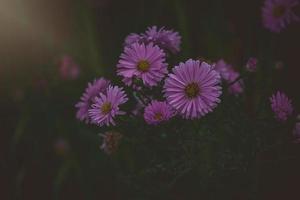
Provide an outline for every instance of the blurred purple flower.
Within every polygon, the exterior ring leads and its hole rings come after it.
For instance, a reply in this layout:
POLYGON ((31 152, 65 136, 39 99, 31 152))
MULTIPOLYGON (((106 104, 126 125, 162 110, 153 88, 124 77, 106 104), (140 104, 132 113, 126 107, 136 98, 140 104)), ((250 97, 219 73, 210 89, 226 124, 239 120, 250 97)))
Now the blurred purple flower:
POLYGON ((108 86, 106 94, 100 93, 100 97, 95 97, 95 101, 91 108, 88 112, 92 122, 93 123, 97 124, 98 126, 102 126, 104 125, 109 126, 110 124, 115 125, 115 123, 114 118, 118 115, 123 115, 126 113, 122 111, 121 111, 119 107, 120 105, 125 103, 128 99, 123 89, 116 86, 108 86))
POLYGON ((243 92, 243 81, 241 80, 236 81, 240 76, 240 74, 233 69, 232 65, 228 64, 222 59, 220 59, 214 66, 214 70, 215 70, 221 74, 222 79, 226 81, 226 83, 231 84, 228 89, 228 92, 232 94, 237 95, 243 92), (237 81, 234 83, 232 82, 237 81))
POLYGON ((154 100, 149 104, 147 105, 144 111, 144 117, 145 121, 149 124, 156 125, 164 121, 168 121, 170 118, 174 116, 174 114, 173 110, 171 106, 165 102, 163 102, 154 100))
POLYGON ((243 93, 244 89, 242 88, 244 88, 244 84, 242 80, 238 80, 240 76, 240 74, 238 72, 232 71, 229 76, 228 80, 227 81, 229 85, 230 83, 229 89, 228 87, 228 91, 230 94, 237 95, 243 93))
POLYGON ((62 57, 61 62, 59 68, 59 72, 62 79, 67 80, 72 80, 77 79, 80 73, 80 69, 79 67, 75 62, 71 56, 66 55, 62 57))
POLYGON ((219 59, 221 60, 218 60, 216 64, 213 66, 215 71, 219 72, 222 78, 222 79, 227 80, 229 79, 231 73, 234 71, 232 66, 231 65, 226 63, 223 59, 219 59))
POLYGON ((257 69, 257 61, 258 63, 257 58, 252 57, 251 56, 247 62, 246 66, 246 70, 250 72, 255 72, 257 69))
POLYGON ((98 134, 103 138, 103 142, 101 146, 100 147, 104 152, 110 155, 114 153, 118 150, 120 144, 120 140, 121 140, 123 136, 119 133, 114 131, 110 131, 103 134, 98 134))
POLYGON ((178 33, 172 30, 167 30, 163 27, 159 28, 156 26, 151 26, 153 27, 148 27, 148 28, 145 33, 140 34, 132 33, 126 37, 125 41, 125 45, 127 46, 137 42, 140 43, 144 43, 146 44, 153 43, 163 49, 169 51, 174 54, 178 53, 180 51, 181 37, 178 33))
POLYGON ((197 61, 191 59, 174 67, 171 74, 166 78, 164 86, 164 95, 168 103, 186 119, 200 118, 213 110, 217 105, 220 101, 221 87, 219 86, 221 77, 219 73, 214 70, 210 65, 204 62, 197 61))
POLYGON ((100 78, 95 80, 91 83, 88 83, 88 85, 80 99, 80 103, 79 101, 75 106, 78 110, 77 111, 76 117, 81 121, 85 121, 87 123, 91 122, 90 121, 88 114, 88 110, 92 107, 91 106, 95 101, 95 97, 100 95, 100 93, 104 93, 110 84, 110 81, 103 78, 100 78))
POLYGON ((274 113, 277 120, 282 122, 286 121, 293 111, 293 105, 292 107, 291 101, 285 94, 278 91, 278 92, 270 97, 271 105, 271 107, 274 113))
POLYGON ((298 21, 299 17, 296 16, 292 10, 292 8, 298 4, 300 2, 297 0, 265 0, 264 5, 262 9, 262 18, 264 27, 270 31, 278 33, 282 31, 287 25, 293 21, 298 21))
POLYGON ((125 84, 131 84, 132 79, 136 78, 141 79, 146 86, 154 86, 158 84, 158 82, 162 80, 168 71, 167 70, 167 65, 165 62, 165 54, 159 47, 155 45, 154 47, 152 43, 147 45, 143 44, 135 43, 129 47, 125 47, 124 53, 121 54, 119 62, 117 66, 117 74, 124 78, 125 84))

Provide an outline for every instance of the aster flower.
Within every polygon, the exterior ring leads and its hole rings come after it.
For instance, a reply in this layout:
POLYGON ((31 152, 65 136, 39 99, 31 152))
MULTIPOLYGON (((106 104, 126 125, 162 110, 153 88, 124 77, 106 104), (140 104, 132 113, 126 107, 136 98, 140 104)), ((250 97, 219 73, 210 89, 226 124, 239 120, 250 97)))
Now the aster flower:
POLYGON ((120 144, 120 140, 121 140, 123 136, 119 133, 114 131, 110 131, 103 134, 98 134, 103 138, 103 142, 101 146, 100 147, 103 151, 110 155, 114 153, 118 150, 120 144))
POLYGON ((165 62, 165 53, 157 46, 151 43, 147 45, 143 44, 135 43, 129 47, 125 47, 124 53, 121 54, 119 62, 117 66, 117 74, 123 77, 125 81, 129 83, 134 79, 141 79, 146 86, 154 86, 158 84, 163 78, 167 72, 167 65, 165 62))
POLYGON ((262 12, 263 24, 265 28, 273 32, 279 33, 283 29, 290 23, 293 21, 297 21, 300 19, 293 13, 292 8, 298 4, 298 0, 265 0, 264 5, 262 9, 262 12))
POLYGON ((180 50, 181 37, 179 36, 178 32, 174 32, 173 30, 167 30, 163 27, 159 29, 158 30, 157 26, 151 26, 153 27, 149 27, 143 35, 146 41, 148 42, 152 42, 155 44, 156 44, 163 49, 167 50, 174 54, 179 52, 180 50))
POLYGON ((135 43, 141 43, 143 41, 143 37, 141 35, 134 33, 132 33, 128 35, 125 39, 124 46, 130 46, 135 43))
POLYGON ((214 66, 214 70, 215 70, 220 73, 221 76, 223 80, 224 80, 229 84, 233 84, 229 86, 228 91, 230 94, 234 94, 237 95, 243 92, 243 82, 242 80, 236 81, 239 76, 240 78, 240 74, 233 69, 232 65, 228 64, 222 59, 220 59, 214 66), (232 82, 237 81, 234 83, 232 82))
POLYGON ((164 27, 160 28, 156 27, 158 26, 151 26, 153 27, 148 27, 148 28, 145 33, 140 34, 132 33, 126 37, 125 42, 125 46, 128 46, 133 44, 134 43, 144 43, 146 44, 153 43, 161 48, 174 54, 179 52, 180 51, 181 37, 178 33, 172 30, 166 30, 164 27))
POLYGON ((150 124, 156 125, 164 121, 168 121, 170 118, 174 116, 174 114, 173 110, 171 106, 165 102, 163 102, 154 100, 145 108, 144 113, 144 118, 147 123, 150 124))
POLYGON ((252 57, 251 56, 247 62, 246 66, 246 70, 250 72, 255 72, 257 68, 257 62, 258 62, 256 58, 252 57))
POLYGON ((270 99, 271 103, 271 107, 274 113, 277 120, 282 122, 286 121, 288 117, 292 114, 293 110, 293 105, 292 107, 291 100, 283 93, 278 91, 276 94, 272 95, 272 96, 270 99))
POLYGON ((220 101, 221 90, 220 83, 220 74, 213 69, 210 65, 204 62, 197 61, 191 59, 174 67, 171 74, 166 78, 164 86, 164 95, 166 98, 168 103, 186 119, 200 118, 213 110, 217 105, 220 101))
POLYGON ((102 126, 104 125, 109 126, 110 124, 115 125, 115 123, 114 118, 118 115, 123 115, 126 113, 122 111, 121 111, 119 107, 121 105, 125 103, 128 99, 126 95, 122 89, 116 86, 109 86, 107 89, 106 94, 100 93, 100 96, 95 98, 95 101, 91 108, 88 112, 91 119, 92 123, 102 126))
POLYGON ((75 62, 72 57, 66 55, 62 57, 61 62, 59 68, 59 72, 62 79, 67 80, 72 80, 77 79, 80 73, 80 69, 78 65, 75 62))
POLYGON ((78 110, 77 111, 76 117, 81 121, 85 121, 87 123, 91 122, 90 121, 88 114, 88 110, 92 107, 91 106, 95 101, 95 97, 101 95, 99 94, 105 92, 108 87, 110 83, 110 81, 103 78, 98 78, 100 79, 95 79, 92 83, 88 83, 88 85, 85 91, 80 99, 80 103, 79 101, 75 106, 78 110))

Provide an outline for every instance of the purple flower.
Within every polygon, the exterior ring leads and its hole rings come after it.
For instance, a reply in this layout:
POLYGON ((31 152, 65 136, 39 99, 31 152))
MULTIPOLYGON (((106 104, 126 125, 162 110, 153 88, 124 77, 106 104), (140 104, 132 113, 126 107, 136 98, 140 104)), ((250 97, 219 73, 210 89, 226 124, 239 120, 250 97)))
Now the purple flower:
POLYGON ((100 95, 100 93, 104 93, 108 87, 110 83, 110 81, 103 78, 100 78, 95 80, 91 83, 88 83, 88 85, 85 91, 80 99, 80 103, 79 101, 75 106, 78 110, 76 116, 80 121, 84 121, 87 123, 91 122, 90 121, 88 114, 88 110, 92 107, 91 106, 95 101, 95 97, 100 95))
POLYGON ((65 55, 67 56, 63 56, 60 64, 59 71, 61 78, 65 80, 72 80, 77 79, 80 73, 80 69, 79 67, 72 58, 72 57, 65 55))
POLYGON ((147 42, 152 42, 155 44, 156 44, 163 49, 167 50, 174 54, 179 52, 180 50, 181 38, 178 32, 174 32, 173 30, 165 30, 165 28, 163 27, 159 29, 158 30, 157 26, 151 26, 153 27, 149 27, 143 36, 147 42))
POLYGON ((110 155, 114 153, 118 150, 120 144, 120 140, 121 140, 123 136, 119 133, 114 131, 110 131, 103 134, 98 134, 103 138, 103 142, 101 146, 100 147, 104 152, 110 155))
POLYGON ((143 41, 143 37, 138 34, 134 33, 132 33, 128 35, 125 39, 124 46, 130 46, 135 43, 141 43, 143 41))
POLYGON ((238 79, 240 76, 241 75, 237 72, 233 71, 231 71, 227 81, 229 85, 230 84, 231 84, 228 89, 228 91, 230 94, 237 95, 243 93, 244 89, 243 91, 243 86, 244 84, 242 80, 238 80, 238 79))
POLYGON ((246 70, 250 72, 255 72, 257 69, 257 62, 258 62, 256 58, 252 57, 251 56, 247 62, 246 66, 246 70))
POLYGON ((214 70, 215 70, 220 73, 220 74, 222 78, 222 79, 227 80, 229 79, 230 74, 234 71, 232 66, 228 64, 222 59, 220 59, 214 66, 214 70))
POLYGON ((128 100, 126 95, 122 89, 116 86, 109 86, 107 89, 106 94, 100 92, 100 96, 95 98, 95 101, 91 108, 88 112, 92 122, 100 126, 104 125, 109 126, 110 124, 115 125, 115 123, 114 118, 118 115, 122 115, 126 113, 122 111, 121 112, 119 106, 124 103, 128 100))
POLYGON ((144 118, 147 123, 150 124, 156 125, 164 121, 168 121, 170 118, 174 116, 174 114, 173 110, 171 106, 165 102, 163 102, 154 100, 145 108, 144 113, 144 118))
POLYGON ((172 30, 166 30, 164 27, 160 28, 156 27, 158 26, 151 26, 153 27, 148 27, 148 28, 145 33, 140 34, 132 33, 128 36, 126 37, 125 42, 125 46, 132 45, 130 44, 137 43, 144 43, 146 44, 153 43, 163 49, 169 51, 174 54, 179 52, 180 51, 181 37, 178 33, 179 32, 175 32, 172 30))
POLYGON ((221 77, 219 73, 214 70, 210 65, 204 62, 197 61, 190 59, 184 63, 180 63, 179 66, 175 66, 165 81, 164 90, 164 95, 166 98, 168 103, 185 118, 188 119, 199 118, 212 111, 217 105, 220 101, 221 87, 219 86, 221 77))
POLYGON ((288 116, 290 116, 291 115, 293 111, 293 107, 291 103, 291 101, 285 94, 278 91, 276 94, 272 95, 272 96, 270 99, 271 103, 271 107, 274 113, 277 120, 283 122, 287 120, 288 116))
POLYGON ((222 79, 226 81, 226 83, 231 84, 228 89, 228 92, 231 94, 237 95, 243 92, 243 82, 242 80, 236 81, 239 76, 240 78, 240 74, 233 69, 232 65, 228 64, 222 59, 220 59, 214 66, 214 70, 215 70, 221 74, 222 79), (234 83, 232 82, 237 81, 234 83))
POLYGON ((125 81, 125 84, 130 84, 132 81, 132 79, 141 79, 146 86, 154 86, 158 84, 158 82, 162 80, 167 72, 167 65, 165 62, 165 54, 159 47, 155 45, 155 46, 151 43, 147 45, 143 44, 135 43, 129 47, 125 47, 124 53, 121 54, 119 62, 117 66, 117 74, 123 77, 125 81))
POLYGON ((273 32, 279 33, 283 29, 292 21, 297 21, 300 19, 293 13, 292 8, 295 6, 299 3, 298 0, 265 0, 264 5, 262 9, 262 12, 263 24, 265 28, 273 32))

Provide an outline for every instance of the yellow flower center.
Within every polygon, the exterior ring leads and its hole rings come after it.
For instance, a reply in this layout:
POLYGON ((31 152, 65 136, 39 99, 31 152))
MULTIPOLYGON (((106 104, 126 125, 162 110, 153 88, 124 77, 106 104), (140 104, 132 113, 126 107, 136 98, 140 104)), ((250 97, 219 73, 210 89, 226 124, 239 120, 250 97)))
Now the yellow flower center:
POLYGON ((150 66, 149 62, 145 60, 140 60, 142 61, 139 61, 137 65, 137 69, 142 72, 147 72, 150 66))
POLYGON ((108 103, 103 103, 103 105, 101 107, 101 112, 104 114, 108 114, 112 109, 111 103, 107 102, 108 103))
POLYGON ((286 10, 286 8, 282 5, 277 5, 279 6, 274 6, 273 11, 273 16, 277 18, 279 18, 283 16, 286 10))
POLYGON ((188 98, 193 98, 197 97, 200 91, 199 87, 197 83, 192 83, 188 84, 185 88, 185 90, 184 90, 188 98))
POLYGON ((157 113, 154 115, 154 119, 159 121, 162 120, 162 114, 161 113, 157 113))

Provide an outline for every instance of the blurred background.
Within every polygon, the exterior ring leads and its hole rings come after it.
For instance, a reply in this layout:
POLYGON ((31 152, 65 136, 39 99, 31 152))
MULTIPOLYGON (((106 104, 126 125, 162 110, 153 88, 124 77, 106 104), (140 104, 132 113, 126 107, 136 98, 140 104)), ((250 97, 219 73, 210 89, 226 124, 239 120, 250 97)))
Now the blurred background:
MULTIPOLYGON (((0 199, 123 199, 117 191, 122 190, 115 180, 115 173, 109 157, 99 150, 98 128, 90 127, 87 132, 87 126, 76 120, 74 106, 79 99, 88 81, 101 76, 114 79, 115 67, 122 49, 124 38, 131 32, 143 32, 148 26, 157 25, 176 30, 182 37, 182 49, 175 60, 183 61, 189 58, 204 58, 214 61, 223 58, 238 69, 244 65, 249 57, 253 56, 259 59, 261 68, 276 68, 274 88, 285 91, 293 100, 295 106, 299 109, 300 104, 299 89, 300 81, 299 77, 300 25, 294 22, 280 34, 271 33, 262 27, 261 14, 262 0, 245 1, 231 0, 150 0, 50 0, 0 0, 0 187, 0 199), (72 71, 68 71, 67 65, 73 66, 72 71)), ((296 12, 299 17, 299 7, 296 12)))

